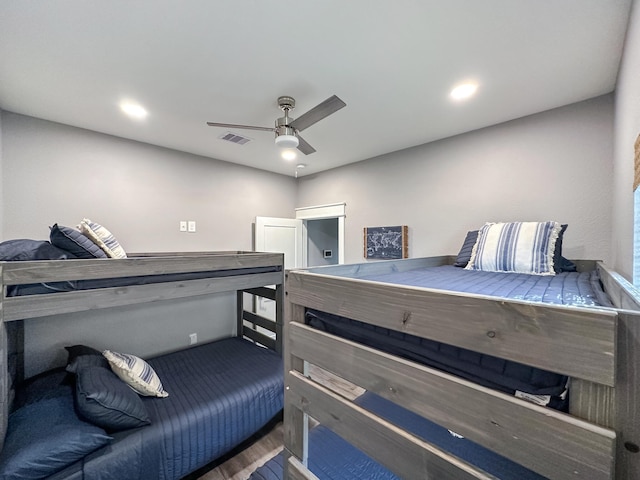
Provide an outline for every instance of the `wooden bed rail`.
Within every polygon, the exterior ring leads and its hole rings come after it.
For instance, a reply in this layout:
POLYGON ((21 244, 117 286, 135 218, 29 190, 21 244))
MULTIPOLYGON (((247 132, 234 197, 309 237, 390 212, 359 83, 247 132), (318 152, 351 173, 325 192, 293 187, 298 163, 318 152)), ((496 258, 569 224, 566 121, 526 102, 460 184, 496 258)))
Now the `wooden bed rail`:
MULTIPOLYGON (((298 323, 291 323, 289 327, 289 354, 334 373, 353 383, 390 400, 467 438, 551 479, 583 478, 594 479, 611 479, 615 454, 615 432, 556 411, 541 407, 438 371, 314 329, 298 323)), ((403 478, 422 478, 418 473, 432 470, 435 459, 450 455, 430 446, 426 449, 434 454, 426 464, 420 464, 418 450, 399 463, 397 456, 412 449, 411 445, 426 443, 418 439, 400 440, 404 436, 373 415, 315 383, 293 370, 286 381, 288 395, 294 405, 378 460, 403 478), (383 443, 389 458, 385 461, 375 447, 383 443), (400 451, 391 451, 386 445, 397 445, 400 451), (355 437, 349 432, 359 432, 355 437)), ((490 478, 483 472, 467 477, 458 472, 451 478, 490 478)), ((475 471, 465 463, 463 468, 459 466, 455 470, 475 471)), ((432 478, 446 478, 439 473, 432 478)))
POLYGON ((616 311, 535 304, 518 300, 501 301, 482 295, 464 295, 451 292, 335 277, 295 271, 289 273, 287 281, 288 300, 306 307, 445 343, 571 376, 610 386, 615 384, 615 358, 617 322, 616 311))

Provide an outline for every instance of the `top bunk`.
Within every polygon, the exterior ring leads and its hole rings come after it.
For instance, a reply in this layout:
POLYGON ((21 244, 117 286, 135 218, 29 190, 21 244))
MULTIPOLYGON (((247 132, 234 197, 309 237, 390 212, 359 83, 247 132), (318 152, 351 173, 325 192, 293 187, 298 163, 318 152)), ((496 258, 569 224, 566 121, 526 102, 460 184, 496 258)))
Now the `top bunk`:
POLYGON ((640 479, 640 418, 636 407, 640 398, 640 294, 630 283, 599 261, 580 260, 567 263, 567 270, 540 276, 515 272, 479 272, 455 266, 459 255, 291 270, 286 273, 285 378, 285 443, 290 475, 314 478, 302 465, 306 463, 309 444, 306 422, 307 414, 402 478, 499 478, 453 454, 318 383, 308 373, 311 364, 356 385, 547 478, 640 479), (568 404, 562 411, 549 408, 531 398, 506 393, 412 359, 387 347, 409 337, 399 350, 407 351, 423 340, 560 375, 568 379, 568 404), (471 280, 456 287, 436 280, 449 275, 471 280), (349 323, 343 332, 329 328, 337 317, 349 323), (387 340, 367 341, 380 331, 389 332, 387 340), (500 277, 507 277, 506 292, 500 284, 500 277), (319 329, 310 320, 324 320, 319 329), (353 322, 363 324, 356 331, 353 322))
POLYGON ((7 322, 58 314, 135 304, 263 287, 267 285, 281 285, 283 281, 283 254, 237 251, 220 252, 152 253, 131 254, 126 258, 109 258, 15 261, 0 261, 2 320, 7 322))
POLYGON ((22 239, 9 240, 0 243, 0 321, 6 322, 59 314, 144 303, 262 287, 269 285, 281 286, 283 282, 283 254, 240 251, 190 252, 127 253, 111 232, 102 225, 85 218, 75 228, 54 224, 49 230, 49 241, 22 239))

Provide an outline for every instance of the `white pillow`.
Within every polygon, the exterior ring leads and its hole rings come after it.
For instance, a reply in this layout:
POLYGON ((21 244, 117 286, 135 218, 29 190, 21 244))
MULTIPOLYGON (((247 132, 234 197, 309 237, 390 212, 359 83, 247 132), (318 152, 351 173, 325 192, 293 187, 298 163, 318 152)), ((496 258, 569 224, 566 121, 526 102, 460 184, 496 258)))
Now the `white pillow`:
POLYGON ((559 222, 529 222, 487 223, 480 230, 466 269, 499 272, 510 272, 543 275, 555 275, 554 264, 554 255, 555 245, 562 228, 559 222))
POLYGON ((162 383, 154 370, 148 363, 136 356, 128 354, 122 354, 108 350, 104 350, 103 355, 108 361, 113 372, 138 393, 145 396, 167 397, 169 395, 164 389, 162 383))
POLYGON ((90 219, 85 218, 80 223, 77 228, 88 237, 98 246, 111 258, 127 258, 126 252, 111 233, 111 232, 101 225, 91 221, 90 219))

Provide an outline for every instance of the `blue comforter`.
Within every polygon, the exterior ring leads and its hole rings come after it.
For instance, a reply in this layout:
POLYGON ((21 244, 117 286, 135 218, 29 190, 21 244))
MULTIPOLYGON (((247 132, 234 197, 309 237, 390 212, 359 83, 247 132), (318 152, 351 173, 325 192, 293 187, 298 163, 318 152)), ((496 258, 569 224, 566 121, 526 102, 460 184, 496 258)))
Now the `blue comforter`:
POLYGON ((149 360, 170 395, 165 398, 144 397, 143 401, 151 418, 151 425, 113 434, 114 440, 111 444, 93 453, 80 462, 49 478, 52 479, 113 480, 176 480, 222 456, 255 433, 283 409, 283 371, 282 360, 275 352, 256 346, 245 340, 231 338, 165 355, 149 360))

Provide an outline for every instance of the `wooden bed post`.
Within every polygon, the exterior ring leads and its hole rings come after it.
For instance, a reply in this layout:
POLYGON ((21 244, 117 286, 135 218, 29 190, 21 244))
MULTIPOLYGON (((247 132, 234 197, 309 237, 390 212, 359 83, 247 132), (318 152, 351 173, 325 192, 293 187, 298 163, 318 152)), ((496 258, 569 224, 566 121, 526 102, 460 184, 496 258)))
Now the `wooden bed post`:
POLYGON ((276 305, 275 310, 276 332, 276 352, 282 355, 283 353, 283 342, 284 322, 285 324, 284 315, 285 315, 284 310, 285 309, 284 300, 285 293, 284 278, 283 282, 276 286, 276 305))
POLYGON ((3 299, 5 296, 5 291, 6 287, 3 280, 3 267, 0 265, 0 343, 0 397, 2 418, 0 420, 0 452, 3 446, 7 428, 8 412, 9 407, 8 402, 9 397, 8 388, 8 378, 9 374, 8 361, 8 351, 7 332, 6 325, 4 321, 4 316, 3 299))
POLYGON ((616 479, 635 479, 640 478, 640 315, 635 312, 620 312, 618 322, 618 363, 616 389, 616 420, 615 429, 617 433, 616 479))
MULTIPOLYGON (((617 338, 617 354, 615 391, 611 402, 613 411, 612 422, 617 435, 616 446, 616 480, 640 479, 640 291, 620 275, 606 268, 601 262, 596 262, 600 278, 615 308, 624 309, 618 313, 617 338)), ((598 396, 594 395, 590 401, 597 403, 598 396)))
POLYGON ((284 421, 284 480, 291 480, 295 478, 289 471, 290 467, 289 458, 293 456, 302 462, 306 467, 308 452, 308 416, 293 405, 289 395, 289 372, 293 370, 304 374, 304 361, 300 358, 290 354, 289 324, 293 322, 304 323, 305 308, 301 306, 294 304, 287 298, 286 283, 289 275, 285 272, 285 294, 284 357, 283 355, 285 382, 284 421))
POLYGON ((238 289, 237 294, 237 311, 236 315, 237 329, 236 336, 242 339, 243 337, 243 332, 244 300, 244 291, 238 289))

